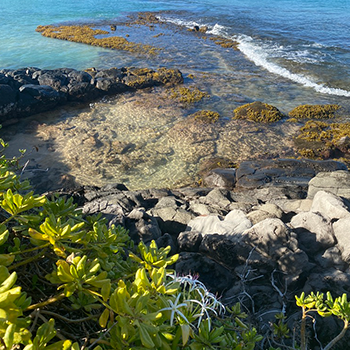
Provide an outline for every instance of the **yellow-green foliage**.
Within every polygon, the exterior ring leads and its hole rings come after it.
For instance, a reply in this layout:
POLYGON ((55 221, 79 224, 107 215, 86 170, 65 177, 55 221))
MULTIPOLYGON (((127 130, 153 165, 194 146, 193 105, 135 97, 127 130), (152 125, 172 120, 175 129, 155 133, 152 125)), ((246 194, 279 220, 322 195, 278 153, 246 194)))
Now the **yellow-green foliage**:
POLYGON ((158 53, 159 49, 149 45, 142 45, 144 44, 130 42, 125 38, 117 36, 111 36, 103 38, 96 38, 97 35, 106 35, 110 32, 98 29, 94 29, 86 25, 57 26, 47 25, 45 26, 38 26, 36 31, 41 33, 43 36, 53 38, 87 44, 94 46, 98 46, 111 49, 115 49, 133 52, 138 52, 144 54, 149 54, 154 55, 158 53))
POLYGON ((171 89, 171 93, 170 97, 179 101, 179 102, 188 103, 193 103, 201 101, 203 98, 211 96, 209 94, 201 91, 196 87, 189 87, 191 88, 184 87, 180 87, 178 88, 171 89))
POLYGON ((341 107, 338 105, 332 104, 328 104, 326 105, 301 105, 293 109, 289 114, 290 118, 303 119, 327 119, 334 118, 335 114, 335 112, 341 107))
POLYGON ((271 105, 257 101, 257 102, 250 103, 239 107, 234 110, 234 119, 244 119, 257 122, 265 123, 269 123, 279 121, 284 115, 275 107, 271 105))
POLYGON ((212 124, 218 121, 220 116, 219 113, 207 110, 201 110, 191 115, 190 117, 193 117, 196 121, 207 124, 212 124))

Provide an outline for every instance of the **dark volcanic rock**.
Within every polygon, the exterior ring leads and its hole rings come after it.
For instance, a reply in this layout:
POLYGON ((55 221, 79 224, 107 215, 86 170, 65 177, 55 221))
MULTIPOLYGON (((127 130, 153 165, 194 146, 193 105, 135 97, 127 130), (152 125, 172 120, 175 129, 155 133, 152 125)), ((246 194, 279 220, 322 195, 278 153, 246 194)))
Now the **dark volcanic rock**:
POLYGON ((63 68, 51 70, 41 70, 37 68, 25 68, 14 70, 6 69, 0 70, 0 122, 3 123, 6 119, 11 118, 25 117, 30 115, 49 110, 59 105, 72 101, 84 102, 92 100, 105 95, 111 95, 121 93, 126 91, 161 85, 172 85, 182 83, 183 79, 181 72, 176 69, 171 69, 161 68, 156 71, 150 69, 132 68, 114 68, 98 71, 93 69, 90 73, 67 68, 63 68))
POLYGON ((8 105, 13 104, 16 102, 16 93, 11 87, 11 86, 4 84, 0 84, 0 108, 3 108, 8 105))

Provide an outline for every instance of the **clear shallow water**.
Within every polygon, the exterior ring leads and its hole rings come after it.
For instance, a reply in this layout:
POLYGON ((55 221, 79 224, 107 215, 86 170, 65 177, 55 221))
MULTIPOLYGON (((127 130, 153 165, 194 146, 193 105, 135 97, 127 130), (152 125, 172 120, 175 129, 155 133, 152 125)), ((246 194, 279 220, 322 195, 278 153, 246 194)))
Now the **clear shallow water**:
MULTIPOLYGON (((337 103, 350 110, 350 2, 341 0, 326 1, 322 0, 247 0, 243 2, 236 0, 173 0, 167 1, 147 0, 125 1, 82 0, 70 1, 38 0, 34 2, 27 0, 1 0, 0 23, 0 68, 18 68, 28 66, 45 68, 69 67, 78 69, 134 66, 157 68, 163 66, 180 68, 185 77, 185 86, 194 85, 210 94, 210 98, 186 109, 172 106, 169 110, 162 96, 155 94, 150 98, 156 105, 138 103, 147 99, 143 93, 135 96, 126 96, 111 103, 99 102, 87 111, 76 108, 67 112, 59 112, 44 126, 43 121, 48 120, 48 114, 33 118, 40 127, 24 133, 29 137, 16 138, 15 149, 42 145, 39 154, 30 153, 29 160, 41 169, 49 166, 54 151, 56 161, 62 162, 61 173, 55 168, 56 175, 71 174, 80 183, 101 184, 124 181, 130 188, 163 187, 189 183, 205 161, 211 157, 224 157, 236 161, 249 158, 290 155, 292 137, 296 127, 288 123, 264 127, 230 121, 233 109, 242 104, 258 100, 275 105, 285 113, 300 104, 337 103), (156 26, 152 32, 146 27, 118 27, 117 35, 129 36, 129 40, 152 44, 163 49, 156 58, 41 37, 34 29, 39 25, 69 22, 78 23, 94 22, 99 26, 105 19, 107 24, 123 19, 136 11, 160 11, 159 15, 170 26, 156 26), (221 119, 214 138, 194 146, 189 140, 171 148, 171 129, 176 126, 181 129, 183 120, 197 109, 210 109, 220 113, 221 119), (237 41, 239 50, 225 49, 208 40, 200 39, 186 30, 196 25, 207 25, 210 33, 237 41), (132 145, 118 164, 110 160, 111 144, 116 141, 124 143, 128 139, 132 145), (82 140, 80 135, 94 129, 93 139, 82 140), (152 115, 156 116, 154 120, 160 127, 159 131, 154 125, 146 130, 146 125, 152 123, 152 115), (67 130, 84 130, 76 133, 67 130), (105 117, 106 123, 98 122, 105 117), (195 79, 188 78, 191 73, 195 79)), ((20 130, 15 128, 9 135, 13 135, 20 130)))

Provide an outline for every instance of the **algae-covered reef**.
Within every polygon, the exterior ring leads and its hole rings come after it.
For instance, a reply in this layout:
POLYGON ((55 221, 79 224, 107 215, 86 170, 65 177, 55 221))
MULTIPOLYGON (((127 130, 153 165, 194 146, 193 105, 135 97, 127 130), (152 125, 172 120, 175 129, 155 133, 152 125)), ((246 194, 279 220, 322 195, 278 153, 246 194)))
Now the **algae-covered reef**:
POLYGON ((215 123, 219 120, 220 116, 219 113, 208 110, 200 110, 192 115, 191 117, 193 117, 195 121, 200 122, 206 124, 211 124, 215 123))
POLYGON ((328 104, 326 105, 302 105, 298 106, 291 111, 290 111, 289 115, 291 118, 300 119, 330 119, 335 117, 335 113, 339 108, 340 110, 340 106, 335 104, 328 104))
POLYGON ((47 25, 45 26, 39 25, 36 30, 46 37, 75 42, 112 49, 122 50, 126 51, 152 55, 156 55, 160 49, 152 46, 138 43, 130 42, 123 37, 117 36, 112 36, 100 38, 95 37, 98 35, 106 35, 110 34, 108 31, 99 29, 94 29, 87 25, 65 25, 59 26, 47 25))
POLYGON ((185 103, 186 104, 195 103, 200 101, 204 98, 207 98, 211 96, 208 93, 200 91, 197 87, 185 87, 181 86, 181 87, 172 88, 170 91, 170 98, 171 98, 179 102, 185 103))
POLYGON ((257 101, 252 103, 246 104, 235 109, 234 112, 234 119, 244 119, 257 122, 268 123, 274 122, 278 121, 283 118, 284 115, 275 107, 271 105, 257 101))

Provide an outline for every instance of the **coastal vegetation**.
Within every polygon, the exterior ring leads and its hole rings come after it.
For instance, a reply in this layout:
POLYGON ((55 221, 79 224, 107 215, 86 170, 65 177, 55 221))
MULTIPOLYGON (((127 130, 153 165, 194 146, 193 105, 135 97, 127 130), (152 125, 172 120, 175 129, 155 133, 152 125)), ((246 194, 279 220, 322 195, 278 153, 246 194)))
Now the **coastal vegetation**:
MULTIPOLYGON (((193 276, 178 277, 171 268, 179 256, 167 257, 171 247, 158 248, 153 240, 148 247, 142 242, 135 247, 126 230, 119 226, 108 227, 101 215, 85 216, 75 205, 72 198, 53 196, 49 198, 29 192, 29 182, 21 182, 16 170, 18 159, 7 160, 3 154, 0 159, 1 218, 0 237, 0 350, 8 350, 22 347, 26 350, 43 349, 53 350, 104 349, 225 349, 254 349, 255 344, 262 339, 254 328, 243 321, 246 316, 237 305, 228 309, 193 276)), ((5 143, 1 140, 2 147, 6 147, 5 143)))

